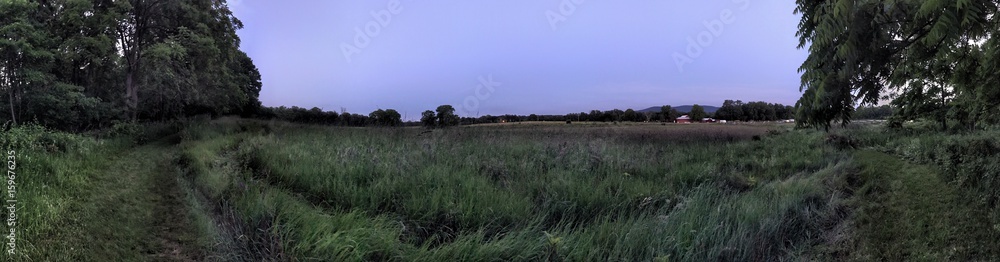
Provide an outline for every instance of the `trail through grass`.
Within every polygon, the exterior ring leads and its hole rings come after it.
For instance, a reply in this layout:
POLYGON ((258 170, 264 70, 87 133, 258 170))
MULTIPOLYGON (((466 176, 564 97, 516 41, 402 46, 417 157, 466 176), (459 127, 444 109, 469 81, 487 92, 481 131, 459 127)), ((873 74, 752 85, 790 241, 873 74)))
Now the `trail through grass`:
POLYGON ((851 238, 838 246, 836 260, 880 261, 885 260, 912 261, 948 261, 997 260, 997 239, 991 239, 988 215, 962 199, 959 188, 944 181, 938 171, 933 167, 905 162, 891 155, 870 151, 861 151, 854 155, 862 167, 859 177, 863 186, 853 200, 858 207, 853 222, 857 231, 851 238))
POLYGON ((188 212, 182 200, 171 161, 177 150, 170 145, 159 143, 131 148, 106 141, 81 152, 54 153, 39 151, 23 151, 21 199, 22 209, 19 254, 7 257, 7 261, 198 261, 203 254, 194 244, 196 233, 190 229, 187 217, 188 212))

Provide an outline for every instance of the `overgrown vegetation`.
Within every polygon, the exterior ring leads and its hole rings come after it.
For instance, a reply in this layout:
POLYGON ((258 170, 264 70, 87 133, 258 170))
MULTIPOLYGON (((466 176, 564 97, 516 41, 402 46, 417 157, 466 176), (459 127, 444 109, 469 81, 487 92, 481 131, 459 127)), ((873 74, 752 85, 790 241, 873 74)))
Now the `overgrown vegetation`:
POLYGON ((449 129, 329 127, 233 118, 134 126, 125 125, 93 136, 70 135, 34 126, 15 127, 2 135, 3 147, 18 148, 24 189, 18 196, 27 204, 20 211, 18 253, 12 260, 304 260, 366 261, 455 260, 571 261, 828 259, 833 260, 905 259, 968 260, 998 258, 993 239, 1000 235, 994 162, 997 144, 994 131, 938 136, 924 127, 889 131, 877 126, 851 127, 831 134, 776 125, 711 125, 605 124, 583 125, 537 124, 462 127, 449 129))
POLYGON ((264 226, 282 256, 328 260, 652 260, 760 259, 792 255, 810 246, 823 229, 836 220, 837 199, 826 181, 833 180, 845 157, 837 150, 825 146, 819 133, 772 131, 766 126, 661 126, 657 125, 568 127, 548 125, 513 127, 471 127, 424 132, 418 129, 371 129, 329 128, 278 123, 243 121, 202 125, 185 133, 186 163, 199 190, 211 199, 225 199, 247 225, 264 226), (752 141, 753 135, 766 137, 760 141, 752 141))

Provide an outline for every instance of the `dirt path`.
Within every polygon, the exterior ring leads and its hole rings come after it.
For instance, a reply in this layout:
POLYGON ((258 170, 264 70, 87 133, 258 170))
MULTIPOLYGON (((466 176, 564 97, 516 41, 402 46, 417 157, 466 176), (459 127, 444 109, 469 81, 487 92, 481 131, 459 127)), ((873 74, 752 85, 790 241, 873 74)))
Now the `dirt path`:
POLYGON ((102 200, 124 205, 119 216, 133 218, 124 225, 143 228, 146 234, 132 239, 139 244, 153 261, 196 261, 204 257, 203 252, 196 244, 197 234, 192 228, 183 196, 177 182, 178 174, 173 162, 178 151, 174 146, 160 143, 155 143, 134 148, 114 160, 107 174, 116 178, 103 185, 107 188, 106 192, 121 192, 115 196, 102 200), (117 198, 134 198, 124 202, 116 202, 117 198), (123 212, 138 212, 139 214, 128 214, 123 212))
POLYGON ((150 174, 154 175, 153 182, 150 186, 150 190, 155 194, 154 198, 155 203, 153 219, 156 227, 153 233, 156 239, 157 249, 154 258, 170 261, 196 261, 204 257, 204 253, 195 243, 197 236, 190 221, 188 208, 185 204, 184 195, 178 184, 179 172, 173 161, 177 153, 174 147, 155 149, 162 155, 146 155, 147 158, 155 158, 150 174))
POLYGON ((926 261, 967 261, 998 260, 996 239, 992 239, 989 219, 982 211, 963 200, 960 189, 946 182, 936 168, 906 162, 893 156, 876 152, 864 151, 856 154, 855 159, 860 162, 862 168, 860 176, 864 186, 860 189, 854 203, 859 207, 853 219, 856 240, 851 247, 843 247, 850 255, 841 258, 855 260, 926 261))

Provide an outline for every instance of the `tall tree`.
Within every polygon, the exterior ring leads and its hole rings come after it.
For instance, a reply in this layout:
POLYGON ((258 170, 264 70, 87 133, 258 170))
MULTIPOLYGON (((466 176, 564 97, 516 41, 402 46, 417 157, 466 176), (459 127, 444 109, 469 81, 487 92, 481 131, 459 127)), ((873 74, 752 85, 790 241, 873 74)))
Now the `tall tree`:
POLYGON ((639 121, 639 114, 634 110, 630 108, 626 110, 625 110, 622 116, 622 120, 625 121, 632 122, 639 121))
POLYGON ((698 122, 702 121, 703 119, 707 117, 707 114, 703 107, 697 104, 696 104, 691 107, 691 112, 689 112, 689 116, 691 119, 691 121, 698 122))
POLYGON ((660 110, 661 117, 661 121, 668 122, 674 122, 679 115, 679 113, 669 105, 663 105, 665 106, 661 106, 660 110))
MULTIPOLYGON (((809 56, 801 65, 803 95, 797 103, 799 124, 828 128, 834 120, 846 125, 850 120, 855 104, 875 104, 888 91, 906 90, 926 76, 918 73, 923 64, 937 60, 946 60, 959 50, 971 47, 988 47, 1000 30, 996 25, 997 2, 992 0, 964 0, 960 1, 942 0, 873 0, 869 1, 851 0, 826 1, 820 0, 797 0, 796 13, 802 15, 797 34, 800 39, 799 49, 809 45, 809 56)), ((984 80, 979 84, 970 86, 964 91, 972 93, 987 86, 984 80)), ((954 85, 954 71, 945 71, 942 76, 954 85)), ((955 62, 972 61, 966 57, 955 62)))
POLYGON ((137 118, 139 102, 139 87, 137 82, 141 69, 143 53, 154 40, 152 31, 162 28, 156 20, 161 15, 159 8, 165 1, 159 0, 130 0, 128 1, 114 1, 117 5, 115 11, 119 14, 117 27, 118 45, 124 60, 125 78, 124 82, 125 92, 125 104, 129 113, 129 118, 134 120, 137 118))
POLYGON ((455 109, 450 105, 442 105, 436 108, 436 114, 438 121, 438 126, 443 127, 458 125, 459 121, 458 115, 455 115, 455 109))
POLYGON ((45 49, 45 42, 48 37, 42 27, 41 22, 37 15, 38 4, 33 1, 0 1, 0 87, 6 93, 10 119, 14 124, 18 123, 19 113, 24 106, 24 97, 26 90, 40 88, 47 77, 47 67, 53 54, 45 49))

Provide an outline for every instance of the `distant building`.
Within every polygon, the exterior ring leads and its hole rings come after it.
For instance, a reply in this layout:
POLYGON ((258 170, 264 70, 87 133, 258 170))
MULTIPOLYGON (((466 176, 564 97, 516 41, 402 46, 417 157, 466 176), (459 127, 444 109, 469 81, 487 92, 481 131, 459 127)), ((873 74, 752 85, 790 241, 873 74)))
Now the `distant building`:
POLYGON ((682 115, 676 119, 676 123, 691 123, 691 118, 687 115, 682 115))

